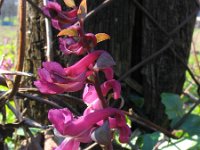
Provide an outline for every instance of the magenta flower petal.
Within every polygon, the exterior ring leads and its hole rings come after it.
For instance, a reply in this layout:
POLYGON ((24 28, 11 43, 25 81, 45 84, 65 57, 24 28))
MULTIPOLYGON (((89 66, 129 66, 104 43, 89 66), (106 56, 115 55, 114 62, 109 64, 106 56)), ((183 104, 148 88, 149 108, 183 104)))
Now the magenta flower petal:
MULTIPOLYGON (((84 82, 73 82, 66 84, 60 84, 58 83, 54 84, 61 88, 66 92, 72 92, 81 90, 84 86, 84 82)), ((62 91, 61 93, 63 93, 62 91)))
POLYGON ((114 75, 114 72, 112 68, 110 67, 108 68, 102 69, 102 70, 104 73, 107 80, 109 80, 113 79, 114 75))
POLYGON ((38 75, 39 75, 41 80, 44 80, 50 83, 53 83, 53 81, 50 75, 50 74, 46 69, 42 68, 43 69, 38 69, 38 75))
POLYGON ((109 80, 103 83, 101 86, 102 91, 105 96, 109 91, 109 90, 113 89, 114 93, 114 99, 116 99, 120 98, 121 92, 121 86, 119 82, 114 79, 110 80, 109 80))
POLYGON ((42 65, 48 72, 53 73, 51 72, 56 72, 60 74, 61 75, 65 76, 66 74, 63 68, 59 63, 55 62, 43 62, 42 65))
POLYGON ((98 110, 103 108, 102 105, 102 104, 98 96, 94 86, 90 85, 87 85, 87 83, 84 89, 83 94, 82 98, 83 96, 83 100, 87 105, 87 106, 92 108, 94 110, 98 110))
MULTIPOLYGON (((83 116, 69 123, 67 123, 62 127, 65 128, 61 131, 63 131, 63 135, 75 136, 80 134, 85 130, 87 130, 93 126, 98 122, 107 118, 110 116, 118 114, 120 111, 116 109, 112 108, 105 108, 107 109, 99 110, 98 110, 85 116, 83 116)), ((55 120, 52 120, 49 118, 49 119, 53 124, 57 124, 60 123, 55 120)), ((58 131, 61 133, 59 130, 58 131)))
POLYGON ((44 68, 38 70, 38 74, 40 78, 40 80, 34 82, 34 85, 39 88, 40 92, 50 94, 57 94, 65 92, 72 92, 81 90, 85 84, 86 74, 85 72, 81 72, 80 74, 72 74, 70 75, 65 72, 64 68, 59 64, 55 62, 44 62, 43 65, 44 68))
POLYGON ((51 18, 52 26, 57 29, 60 30, 65 28, 71 25, 77 21, 78 21, 77 15, 77 11, 78 11, 76 7, 75 9, 68 11, 62 11, 61 7, 58 3, 54 2, 48 2, 47 6, 44 6, 42 9, 45 15, 46 15, 51 18))
POLYGON ((58 110, 54 109, 49 111, 48 117, 54 126, 58 131, 60 133, 63 135, 71 137, 81 137, 81 135, 84 135, 85 137, 85 133, 89 133, 89 131, 92 131, 97 124, 97 123, 110 117, 115 118, 117 121, 116 127, 120 132, 120 139, 119 137, 120 142, 128 142, 128 140, 130 136, 130 130, 128 126, 126 124, 125 118, 121 111, 117 109, 113 108, 106 108, 104 109, 95 111, 80 117, 76 119, 73 119, 71 113, 66 109, 60 109, 58 110))
POLYGON ((39 89, 41 93, 53 94, 57 94, 65 92, 64 91, 64 89, 54 84, 39 80, 38 81, 34 81, 34 85, 39 89))
POLYGON ((94 34, 90 33, 86 33, 85 35, 80 27, 81 26, 73 25, 69 27, 68 28, 68 29, 75 30, 78 34, 75 36, 69 36, 62 38, 59 39, 59 46, 61 51, 65 53, 64 54, 68 55, 69 54, 73 54, 80 55, 84 54, 89 51, 96 46, 97 42, 97 40, 94 34))
MULTIPOLYGON (((103 109, 102 104, 99 98, 94 86, 92 85, 90 85, 86 84, 84 89, 82 97, 84 102, 86 103, 89 108, 90 106, 90 109, 96 110, 103 109)), ((111 80, 109 80, 105 82, 101 85, 101 90, 103 94, 103 96, 106 96, 111 89, 113 90, 114 95, 114 99, 116 99, 120 98, 121 90, 121 86, 119 82, 113 79, 111 80)))
POLYGON ((49 110, 48 114, 48 118, 54 125, 54 126, 59 132, 60 133, 63 135, 64 131, 63 128, 65 125, 66 124, 72 121, 73 121, 73 115, 68 109, 64 108, 65 109, 53 109, 49 110))
POLYGON ((65 72, 70 75, 77 74, 75 75, 80 74, 86 71, 90 65, 94 63, 102 53, 108 53, 102 50, 98 50, 96 51, 95 51, 89 54, 84 57, 79 61, 73 65, 67 68, 65 68, 65 72))
POLYGON ((84 101, 86 104, 90 104, 95 100, 99 97, 98 96, 94 86, 86 84, 83 92, 83 96, 82 96, 84 101))
POLYGON ((57 12, 63 11, 61 9, 61 7, 58 3, 54 2, 48 2, 48 5, 43 7, 42 9, 45 15, 48 15, 46 16, 50 17, 54 14, 50 14, 53 13, 52 11, 54 11, 55 14, 57 12))
POLYGON ((60 144, 62 145, 58 145, 60 146, 54 149, 56 150, 79 150, 80 141, 79 143, 78 141, 74 139, 69 139, 68 138, 64 139, 64 141, 60 144))

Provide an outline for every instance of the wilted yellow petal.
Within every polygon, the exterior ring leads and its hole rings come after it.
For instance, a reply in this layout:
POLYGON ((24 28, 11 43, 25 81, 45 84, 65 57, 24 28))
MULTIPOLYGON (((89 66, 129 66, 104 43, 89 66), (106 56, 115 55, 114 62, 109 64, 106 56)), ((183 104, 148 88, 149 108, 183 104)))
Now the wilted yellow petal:
POLYGON ((76 7, 74 0, 64 0, 65 4, 69 7, 73 8, 76 7))
POLYGON ((110 39, 110 36, 108 34, 104 33, 99 33, 95 35, 97 40, 97 43, 102 42, 102 41, 110 39))
POLYGON ((81 2, 77 13, 80 19, 86 18, 85 17, 87 13, 87 0, 82 0, 82 2, 81 2))
POLYGON ((59 32, 57 36, 78 36, 78 34, 77 30, 70 28, 72 29, 64 29, 59 32))

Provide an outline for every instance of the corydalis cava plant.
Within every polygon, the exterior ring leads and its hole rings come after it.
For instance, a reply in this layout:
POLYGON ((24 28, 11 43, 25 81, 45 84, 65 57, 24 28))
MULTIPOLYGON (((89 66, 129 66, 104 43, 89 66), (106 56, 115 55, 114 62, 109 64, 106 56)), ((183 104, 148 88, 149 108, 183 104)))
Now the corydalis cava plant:
POLYGON ((57 29, 60 30, 58 35, 60 44, 60 50, 66 55, 83 55, 83 58, 74 64, 68 67, 62 67, 58 62, 43 62, 43 68, 38 69, 39 80, 34 82, 35 86, 43 93, 48 94, 58 94, 66 92, 75 92, 83 89, 83 100, 87 106, 82 116, 75 116, 67 109, 53 109, 49 110, 48 117, 54 127, 55 135, 65 137, 65 139, 55 150, 78 150, 81 142, 84 143, 88 143, 94 141, 100 144, 106 145, 112 149, 111 142, 113 138, 113 130, 119 130, 119 142, 125 143, 129 141, 130 134, 131 132, 129 127, 127 126, 125 117, 123 113, 120 109, 112 108, 109 105, 109 101, 106 97, 113 97, 114 101, 120 99, 121 90, 121 86, 119 82, 114 79, 114 75, 112 67, 116 64, 110 54, 104 50, 94 50, 95 46, 100 42, 105 40, 110 39, 109 35, 102 33, 95 34, 91 33, 85 33, 83 23, 84 25, 84 19, 87 13, 87 7, 86 0, 82 0, 78 8, 73 0, 64 0, 65 4, 72 10, 67 11, 63 11, 58 3, 54 2, 49 2, 48 5, 43 7, 43 12, 51 18, 52 26, 57 29), (103 71, 104 77, 104 81, 100 84, 99 77, 99 73, 103 71))

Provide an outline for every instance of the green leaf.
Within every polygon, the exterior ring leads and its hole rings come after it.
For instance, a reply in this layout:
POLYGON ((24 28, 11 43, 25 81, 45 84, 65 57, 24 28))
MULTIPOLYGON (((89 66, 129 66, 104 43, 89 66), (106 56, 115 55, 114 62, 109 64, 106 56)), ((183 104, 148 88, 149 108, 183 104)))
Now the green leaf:
POLYGON ((33 135, 38 134, 36 133, 43 131, 39 128, 35 128, 31 127, 33 128, 29 128, 33 135))
POLYGON ((17 135, 21 136, 25 136, 25 134, 23 128, 18 128, 16 132, 17 135))
MULTIPOLYGON (((189 115, 182 125, 178 128, 181 129, 185 132, 186 132, 191 136, 196 135, 200 136, 200 116, 192 114, 190 115, 189 115)), ((172 126, 181 118, 177 118, 173 120, 171 124, 172 126)))
POLYGON ((15 146, 14 141, 15 140, 10 137, 7 137, 5 140, 5 142, 7 145, 9 149, 10 150, 14 150, 15 146))
POLYGON ((3 91, 7 91, 8 89, 8 87, 0 85, 0 90, 3 91))
MULTIPOLYGON (((36 135, 37 133, 43 131, 41 129, 37 128, 30 127, 29 129, 33 135, 36 135)), ((25 134, 23 128, 18 128, 16 132, 17 135, 21 136, 25 136, 25 134)))
POLYGON ((159 132, 155 132, 151 134, 145 134, 143 137, 143 141, 144 143, 142 147, 142 150, 149 150, 153 149, 153 148, 158 141, 160 136, 160 133, 159 132))
POLYGON ((129 117, 125 115, 127 125, 130 127, 131 127, 131 124, 132 122, 129 117))
MULTIPOLYGON (((16 117, 14 113, 7 107, 9 106, 6 106, 6 123, 14 123, 16 121, 16 117)), ((14 104, 14 102, 12 101, 8 102, 14 107, 15 107, 14 104)))
POLYGON ((181 100, 180 99, 179 95, 171 93, 162 93, 161 96, 162 102, 165 106, 165 112, 170 120, 171 119, 172 119, 183 116, 184 112, 183 108, 183 104, 181 100))
POLYGON ((176 130, 174 133, 174 134, 176 137, 180 138, 184 135, 184 131, 182 130, 176 130))
POLYGON ((3 117, 2 113, 0 113, 0 123, 2 123, 3 117))

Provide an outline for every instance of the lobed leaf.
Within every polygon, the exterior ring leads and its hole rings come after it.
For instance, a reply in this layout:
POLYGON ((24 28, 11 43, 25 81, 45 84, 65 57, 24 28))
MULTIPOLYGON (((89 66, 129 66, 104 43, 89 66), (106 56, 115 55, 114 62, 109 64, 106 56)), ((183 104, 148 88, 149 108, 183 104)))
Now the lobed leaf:
POLYGON ((170 120, 171 119, 172 119, 183 116, 184 112, 183 108, 183 104, 181 100, 180 99, 179 95, 171 93, 163 93, 161 94, 162 102, 165 106, 165 112, 170 120))

